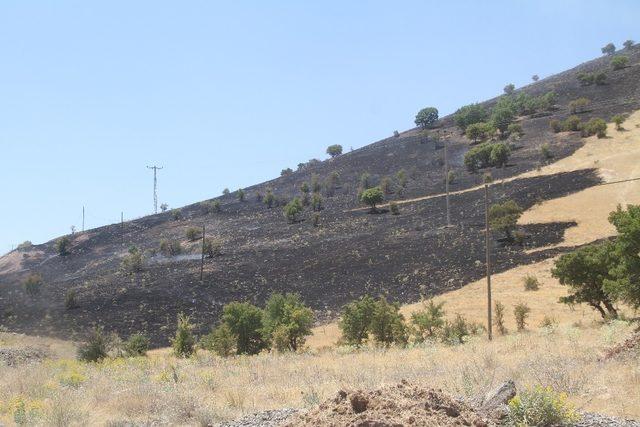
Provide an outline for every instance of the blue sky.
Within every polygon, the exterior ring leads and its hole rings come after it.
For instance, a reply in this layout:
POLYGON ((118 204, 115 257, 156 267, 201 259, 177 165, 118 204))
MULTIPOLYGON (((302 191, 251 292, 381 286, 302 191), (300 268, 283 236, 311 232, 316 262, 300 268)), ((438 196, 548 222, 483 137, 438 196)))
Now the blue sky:
POLYGON ((506 83, 527 84, 534 73, 547 76, 599 55, 601 46, 611 41, 620 46, 625 39, 639 39, 639 1, 324 1, 320 2, 286 1, 37 1, 3 0, 0 4, 0 199, 3 207, 0 225, 0 253, 27 239, 39 243, 68 232, 71 224, 80 229, 82 206, 87 208, 87 228, 118 221, 122 210, 128 219, 152 212, 152 175, 145 165, 164 165, 159 174, 159 200, 175 207, 215 196, 225 187, 235 189, 275 177, 281 169, 315 157, 324 158, 325 146, 336 143, 356 148, 410 127, 417 109, 435 105, 444 116, 460 106, 499 94, 506 83))

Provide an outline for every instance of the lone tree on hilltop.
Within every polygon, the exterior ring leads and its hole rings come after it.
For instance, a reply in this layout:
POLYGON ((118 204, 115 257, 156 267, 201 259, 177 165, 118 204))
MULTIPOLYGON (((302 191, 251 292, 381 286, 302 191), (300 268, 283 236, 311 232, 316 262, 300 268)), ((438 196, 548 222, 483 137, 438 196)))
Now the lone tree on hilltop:
POLYGON ((382 189, 379 187, 373 187, 362 192, 360 198, 361 202, 371 206, 371 212, 373 213, 377 212, 376 205, 380 203, 384 200, 384 195, 382 189))
POLYGON ((510 95, 515 91, 515 85, 510 83, 505 86, 504 89, 503 88, 505 94, 510 95))
POLYGON ((428 107, 424 108, 418 112, 415 118, 415 124, 423 129, 431 128, 437 121, 439 117, 439 111, 434 107, 428 107))
POLYGON ((536 74, 535 73, 532 77, 532 79, 535 83, 536 82, 539 80, 539 76, 536 74))
POLYGON ((606 55, 611 55, 615 53, 616 49, 615 45, 612 43, 608 43, 608 44, 601 48, 602 53, 606 55))
POLYGON ((632 40, 626 40, 623 44, 623 46, 627 49, 629 49, 634 46, 635 42, 632 40))
POLYGON ((328 146, 326 150, 326 153, 330 155, 332 158, 341 155, 343 151, 343 147, 341 145, 337 144, 333 144, 333 145, 328 146))

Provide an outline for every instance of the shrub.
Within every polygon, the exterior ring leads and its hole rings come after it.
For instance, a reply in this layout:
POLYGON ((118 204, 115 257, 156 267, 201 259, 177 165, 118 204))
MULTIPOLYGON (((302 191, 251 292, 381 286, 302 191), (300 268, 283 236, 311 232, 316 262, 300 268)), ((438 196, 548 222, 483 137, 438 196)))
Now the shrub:
POLYGON ((509 200, 502 203, 492 205, 489 211, 489 223, 491 228, 505 233, 506 238, 511 241, 513 237, 512 234, 516 227, 517 222, 523 211, 521 207, 513 200, 509 200))
POLYGON ((182 313, 178 314, 178 322, 175 337, 171 339, 174 354, 178 357, 186 358, 191 356, 194 352, 195 339, 192 333, 193 326, 190 321, 190 317, 182 313))
POLYGON ((394 201, 391 201, 389 204, 390 212, 394 215, 399 215, 400 212, 398 204, 394 201))
POLYGON ((406 326, 404 322, 404 317, 399 311, 400 306, 396 303, 389 303, 383 296, 375 302, 370 325, 370 331, 376 343, 383 346, 389 346, 392 344, 400 344, 402 345, 407 343, 407 333, 406 326))
POLYGON ((460 344, 464 343, 466 337, 472 334, 471 326, 463 316, 459 314, 456 314, 456 318, 451 322, 446 320, 442 330, 442 341, 447 344, 460 344))
POLYGON ((180 241, 174 240, 170 241, 166 239, 162 239, 160 242, 159 249, 160 253, 166 256, 174 256, 179 255, 182 251, 182 246, 180 241))
POLYGON ((494 127, 500 131, 501 135, 505 135, 509 125, 511 124, 515 116, 513 109, 509 107, 505 106, 496 106, 493 111, 491 117, 491 123, 494 127))
POLYGON ((602 138, 606 137, 607 131, 607 124, 603 119, 599 118, 594 118, 585 123, 582 129, 583 136, 588 136, 597 135, 598 138, 602 138))
POLYGON ((343 309, 341 317, 338 324, 342 334, 342 340, 345 344, 357 346, 361 346, 368 338, 371 321, 375 305, 375 300, 369 296, 364 296, 360 299, 352 302, 346 305, 343 309))
POLYGON ((497 167, 504 167, 508 160, 511 152, 507 144, 502 143, 498 143, 493 145, 490 155, 490 165, 497 167))
POLYGON ((208 258, 212 258, 218 256, 222 254, 222 241, 219 239, 210 238, 206 238, 203 247, 204 253, 208 258))
POLYGON ((338 172, 334 171, 329 174, 325 181, 325 191, 327 196, 332 196, 336 187, 338 187, 340 180, 340 176, 338 172))
POLYGON ((624 68, 628 66, 629 58, 623 55, 619 55, 612 58, 611 63, 613 70, 619 70, 624 68))
POLYGON ((575 115, 571 115, 573 116, 570 116, 564 121, 562 126, 564 131, 577 131, 581 130, 581 121, 579 117, 575 115))
POLYGON ((236 193, 237 195, 238 200, 242 202, 245 200, 245 191, 241 188, 239 189, 238 189, 236 193))
POLYGON ((413 312, 411 316, 412 332, 416 342, 424 342, 426 339, 435 338, 436 334, 444 327, 445 321, 445 312, 443 308, 445 302, 437 303, 430 299, 427 304, 423 304, 423 308, 421 310, 413 312))
POLYGON ((267 190, 267 191, 263 199, 264 204, 269 208, 272 208, 275 202, 275 197, 271 190, 267 190))
POLYGON ((25 251, 29 249, 33 246, 32 242, 28 240, 26 240, 18 245, 16 248, 17 250, 21 251, 25 251))
POLYGON ((310 192, 310 188, 308 184, 305 182, 304 181, 300 187, 300 191, 304 194, 308 194, 310 192))
POLYGON ((539 280, 534 276, 528 275, 524 277, 523 281, 524 285, 524 289, 527 291, 535 291, 539 290, 540 285, 539 280))
POLYGON ((566 394, 557 393, 550 387, 535 386, 520 393, 510 400, 508 405, 509 409, 508 421, 510 425, 521 426, 536 426, 569 425, 573 424, 580 419, 578 414, 568 402, 566 394))
POLYGON ((491 124, 482 122, 478 122, 470 125, 466 128, 465 135, 475 143, 486 140, 488 138, 496 131, 491 124))
POLYGON ((197 240, 201 237, 201 229, 200 229, 196 227, 191 227, 186 230, 186 237, 189 241, 193 242, 197 240))
POLYGON ((221 204, 218 200, 214 200, 207 205, 207 212, 211 214, 215 213, 219 213, 221 210, 221 204))
POLYGON ((526 328, 527 320, 530 312, 530 308, 524 303, 520 303, 515 306, 514 311, 514 315, 518 331, 522 331, 526 328))
POLYGON ((426 129, 431 127, 437 122, 439 113, 437 109, 433 107, 424 108, 418 112, 415 118, 415 124, 423 129, 426 129))
POLYGON ((500 301, 496 301, 494 305, 494 322, 497 330, 500 335, 507 335, 508 331, 505 325, 505 313, 506 309, 504 305, 500 301))
POLYGON ((326 152, 328 154, 332 157, 334 157, 338 156, 342 154, 343 150, 342 146, 338 144, 334 144, 327 147, 326 152))
POLYGON ((623 130, 622 123, 626 120, 625 116, 618 114, 619 115, 614 115, 611 120, 615 124, 616 128, 616 130, 623 130))
POLYGON ((613 43, 609 43, 602 48, 601 49, 602 53, 607 55, 611 55, 615 53, 616 49, 614 44, 613 43))
POLYGON ((600 72, 600 73, 595 74, 593 79, 596 85, 604 85, 606 82, 606 75, 604 72, 600 72))
POLYGON ((389 194, 393 193, 393 190, 391 180, 386 176, 381 179, 380 184, 381 185, 379 185, 384 194, 389 194))
POLYGON ((79 306, 76 295, 76 291, 72 289, 71 289, 66 292, 65 297, 65 307, 67 310, 71 310, 79 307, 79 306))
POLYGON ((87 362, 97 362, 107 357, 108 349, 108 340, 104 333, 102 328, 95 327, 92 331, 88 338, 88 340, 80 345, 78 349, 77 356, 79 360, 87 362))
POLYGON ((570 102, 569 105, 570 110, 572 114, 574 114, 578 112, 583 112, 588 105, 589 105, 590 101, 589 99, 582 97, 577 99, 570 102))
POLYGON ((595 75, 591 73, 587 73, 581 72, 576 75, 576 77, 579 82, 582 86, 588 86, 594 83, 595 81, 595 75))
POLYGON ((235 343, 236 339, 233 334, 228 324, 222 323, 201 339, 199 343, 200 347, 206 350, 211 351, 222 357, 227 357, 232 355, 235 351, 235 343))
POLYGON ((400 133, 396 130, 394 130, 393 135, 394 137, 398 138, 400 135, 400 133))
POLYGON ((320 214, 315 212, 312 218, 312 223, 314 227, 318 227, 320 222, 320 214))
POLYGON ((70 254, 70 250, 71 242, 70 238, 68 236, 64 236, 59 239, 58 239, 56 243, 56 247, 57 251, 60 256, 66 256, 70 254))
POLYGON ((520 137, 524 135, 524 133, 521 125, 517 123, 511 123, 507 128, 507 132, 509 135, 514 136, 520 137))
POLYGON ((307 336, 311 335, 311 328, 313 324, 313 311, 302 303, 299 295, 290 293, 286 294, 275 293, 270 296, 265 305, 263 321, 265 333, 271 338, 279 351, 289 350, 294 352, 301 348, 304 344, 307 336))
POLYGON ((455 112, 454 119, 457 126, 464 132, 468 126, 475 123, 484 122, 488 119, 488 114, 486 110, 482 105, 478 104, 472 104, 470 105, 464 106, 459 109, 455 112))
POLYGON ((314 193, 311 200, 312 210, 316 212, 322 210, 323 206, 323 202, 322 197, 319 193, 314 193))
POLYGON ((558 323, 556 319, 552 317, 545 315, 539 325, 542 328, 552 328, 556 327, 558 323))
POLYGON ((26 293, 32 297, 36 296, 40 293, 43 283, 43 279, 41 275, 37 273, 30 273, 27 277, 23 282, 23 286, 26 293))
POLYGON ((282 169, 280 175, 283 176, 291 175, 293 172, 294 171, 290 168, 284 168, 286 169, 282 169))
POLYGON ((550 148, 550 144, 549 143, 545 143, 541 145, 540 150, 541 156, 546 160, 553 158, 553 154, 550 148))
POLYGON ((507 84, 503 89, 505 94, 510 95, 515 91, 515 85, 513 84, 507 84))
POLYGON ((539 80, 539 76, 536 74, 535 73, 532 77, 532 79, 535 83, 536 82, 539 80))
POLYGON ((561 122, 558 120, 554 119, 550 121, 550 127, 554 133, 558 133, 562 131, 563 129, 561 122))
POLYGON ((303 207, 301 202, 298 197, 294 197, 293 200, 286 204, 283 210, 283 212, 289 223, 293 223, 297 221, 299 214, 303 211, 303 207))
POLYGON ((123 270, 129 273, 134 273, 142 271, 144 266, 144 257, 142 252, 135 245, 129 248, 127 255, 125 255, 121 263, 121 266, 123 270))
POLYGON ((370 188, 371 186, 370 180, 371 178, 370 174, 367 172, 363 172, 365 173, 362 173, 359 179, 360 185, 365 190, 370 188))
POLYGON ((130 336, 124 344, 124 350, 125 354, 129 357, 145 356, 148 350, 150 345, 150 341, 148 337, 141 333, 135 333, 130 336))
POLYGON ((400 169, 396 174, 396 180, 397 180, 400 187, 405 188, 407 184, 408 180, 405 169, 400 169))
POLYGON ((227 325, 232 334, 235 339, 236 354, 257 354, 263 349, 267 347, 267 343, 264 339, 263 334, 263 311, 257 307, 247 302, 233 302, 223 306, 222 323, 227 325))
POLYGON ((313 174, 311 177, 311 188, 313 193, 317 193, 320 192, 321 188, 319 177, 317 174, 313 174))
POLYGON ((456 176, 455 172, 453 170, 449 170, 447 174, 447 180, 449 184, 451 184, 455 182, 456 176))
POLYGON ((629 49, 633 47, 635 42, 632 40, 626 40, 623 44, 623 46, 627 49, 629 49))
POLYGON ((361 202, 370 206, 371 208, 371 212, 377 212, 376 205, 380 203, 384 200, 384 196, 382 190, 378 187, 374 187, 366 190, 361 194, 360 198, 361 202))
POLYGON ((171 212, 171 218, 175 221, 179 221, 181 220, 183 216, 182 211, 181 209, 173 209, 171 212))

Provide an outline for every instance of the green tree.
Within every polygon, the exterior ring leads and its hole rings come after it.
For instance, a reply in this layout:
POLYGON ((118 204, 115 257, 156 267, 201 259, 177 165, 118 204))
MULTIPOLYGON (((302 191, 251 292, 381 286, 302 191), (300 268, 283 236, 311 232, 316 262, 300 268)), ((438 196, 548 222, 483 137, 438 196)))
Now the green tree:
POLYGON ((532 77, 532 80, 535 82, 539 81, 539 76, 536 74, 535 73, 532 77))
POLYGON ((269 208, 272 208, 274 204, 275 200, 275 197, 271 190, 267 190, 267 191, 263 199, 263 203, 269 208))
POLYGON ((124 271, 130 273, 134 273, 142 271, 144 266, 144 257, 142 252, 135 245, 129 248, 127 255, 122 259, 121 266, 124 271))
POLYGON ((457 110, 454 115, 454 119, 457 126, 464 132, 469 125, 476 123, 482 122, 486 122, 488 118, 488 114, 486 110, 482 105, 478 104, 469 104, 471 105, 464 106, 457 110))
POLYGON ((491 118, 491 122, 494 127, 499 130, 502 135, 506 135, 508 127, 512 122, 515 116, 514 112, 512 108, 502 107, 496 107, 492 113, 491 118))
MULTIPOLYGON (((287 294, 274 293, 270 296, 265 305, 263 322, 264 326, 264 330, 268 337, 273 338, 277 330, 282 339, 286 349, 294 352, 301 348, 304 344, 307 336, 311 335, 311 328, 313 324, 313 311, 304 304, 298 294, 287 293, 287 294)), ((282 345, 280 350, 283 350, 282 345)))
POLYGON ((418 112, 415 118, 415 124, 423 129, 431 128, 437 121, 439 116, 438 110, 433 107, 424 108, 418 112))
POLYGON ((314 211, 318 211, 322 210, 323 206, 323 201, 322 196, 318 193, 314 193, 312 197, 311 204, 313 212, 314 211))
POLYGON ((371 212, 377 212, 376 205, 380 203, 384 200, 384 195, 380 187, 373 187, 362 192, 360 198, 361 202, 370 206, 371 208, 371 212))
POLYGON ((257 307, 247 302, 233 302, 223 306, 222 323, 227 325, 236 340, 235 346, 237 354, 257 354, 263 349, 267 347, 267 343, 264 339, 263 334, 263 311, 257 307))
POLYGON ((201 339, 199 344, 201 348, 213 352, 222 357, 227 357, 232 355, 235 351, 236 338, 227 324, 222 323, 201 339))
POLYGON ((70 254, 70 250, 71 242, 70 238, 68 236, 64 236, 59 239, 58 239, 56 243, 56 247, 57 251, 60 256, 66 256, 70 254))
POLYGON ((286 168, 281 170, 281 174, 279 175, 284 176, 291 175, 293 172, 294 171, 290 168, 286 168))
POLYGON ((148 337, 141 333, 135 333, 130 336, 124 344, 124 351, 127 356, 132 357, 141 356, 145 356, 148 350, 150 345, 150 341, 148 337))
POLYGON ((622 55, 618 55, 613 57, 611 61, 611 65, 614 70, 619 70, 624 68, 628 66, 629 58, 626 56, 622 55))
POLYGON ((612 55, 615 53, 616 49, 614 44, 613 43, 609 43, 602 48, 601 49, 602 53, 606 55, 612 55))
POLYGON ((104 333, 103 329, 99 327, 95 327, 92 331, 88 338, 88 340, 79 346, 77 355, 78 359, 87 362, 97 362, 107 357, 109 342, 104 333))
POLYGON ((590 306, 599 312, 604 319, 608 316, 617 317, 617 312, 609 295, 605 292, 604 287, 605 279, 614 280, 609 272, 615 265, 614 242, 604 242, 598 244, 594 244, 580 248, 562 256, 555 261, 554 267, 551 271, 553 277, 557 278, 561 284, 570 287, 568 295, 560 298, 560 302, 570 305, 584 303, 590 306))
POLYGON ((407 329, 404 321, 404 317, 399 311, 400 306, 396 303, 391 303, 387 302, 386 298, 382 297, 375 302, 370 325, 370 331, 376 343, 383 346, 389 346, 392 344, 398 344, 403 345, 407 343, 407 329))
POLYGON ((603 119, 599 118, 594 118, 585 123, 582 129, 583 136, 590 136, 595 135, 599 138, 605 138, 607 134, 607 124, 603 119))
POLYGON ((515 90, 515 85, 513 84, 507 84, 504 88, 504 93, 508 95, 512 95, 515 90))
POLYGON ((498 143, 493 145, 490 155, 489 160, 491 165, 497 167, 504 167, 508 161, 510 156, 511 152, 507 144, 502 143, 498 143))
POLYGON ((614 115, 611 120, 615 124, 616 128, 617 131, 623 130, 622 124, 625 120, 626 119, 624 115, 618 114, 619 115, 614 115))
POLYGON ((352 302, 346 305, 343 309, 341 317, 338 324, 342 334, 342 339, 347 345, 361 346, 367 340, 369 333, 371 321, 375 306, 375 300, 369 296, 364 296, 360 299, 352 302))
POLYGON ((491 228, 495 230, 504 232, 507 239, 511 241, 514 238, 512 234, 523 211, 521 207, 513 200, 509 200, 502 203, 492 205, 489 211, 489 223, 491 228))
POLYGON ((421 310, 413 312, 411 316, 411 321, 413 328, 413 334, 416 342, 422 342, 427 339, 434 338, 437 332, 443 328, 445 321, 445 312, 443 308, 445 302, 437 303, 430 299, 427 304, 423 304, 423 308, 421 310))
POLYGON ((614 225, 618 234, 615 240, 613 255, 616 260, 615 266, 609 270, 612 277, 604 280, 604 291, 613 298, 622 300, 635 308, 640 307, 640 258, 637 254, 640 254, 640 205, 628 205, 625 210, 620 206, 609 215, 609 221, 614 225))
POLYGON ((245 200, 245 191, 241 188, 237 190, 237 196, 238 200, 242 202, 243 201, 245 200))
POLYGON ((186 231, 185 236, 186 234, 186 238, 190 241, 193 242, 197 240, 201 237, 201 229, 200 229, 196 227, 189 227, 186 231))
POLYGON ((190 321, 190 317, 181 312, 178 316, 178 321, 175 336, 171 339, 174 354, 178 357, 186 358, 191 356, 195 350, 195 339, 192 332, 193 326, 190 321))
POLYGON ((343 151, 343 147, 342 146, 338 144, 334 144, 327 147, 326 152, 328 154, 332 157, 335 157, 341 155, 343 151))
POLYGON ((289 222, 289 223, 293 223, 297 221, 299 215, 303 210, 303 205, 298 197, 295 197, 284 207, 283 211, 285 216, 289 222))
POLYGON ((496 131, 490 123, 479 122, 470 125, 466 127, 465 135, 475 143, 482 141, 484 141, 492 135, 496 131))
POLYGON ((632 40, 626 40, 623 44, 623 46, 627 49, 631 49, 634 45, 635 42, 632 40))

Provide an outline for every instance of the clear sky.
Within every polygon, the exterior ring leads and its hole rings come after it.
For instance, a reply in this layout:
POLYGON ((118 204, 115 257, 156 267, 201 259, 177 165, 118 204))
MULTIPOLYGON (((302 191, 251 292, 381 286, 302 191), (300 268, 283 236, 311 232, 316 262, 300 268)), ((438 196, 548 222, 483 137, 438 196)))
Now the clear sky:
POLYGON ((152 212, 152 173, 144 167, 153 164, 165 166, 159 173, 159 200, 175 207, 219 195, 224 186, 233 190, 278 176, 281 169, 315 157, 324 159, 326 146, 334 143, 356 148, 411 127, 417 109, 435 105, 443 116, 468 103, 495 96, 509 81, 521 87, 534 73, 544 77, 600 55, 600 47, 611 41, 620 46, 625 39, 640 39, 640 1, 314 1, 127 1, 3 0, 0 4, 0 198, 0 254, 26 239, 39 243, 69 232, 71 224, 80 229, 82 206, 86 206, 88 228, 118 221, 122 210, 128 219, 152 212))

